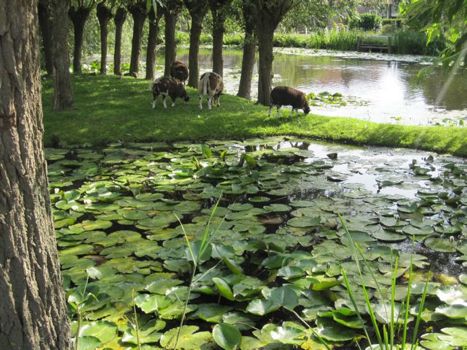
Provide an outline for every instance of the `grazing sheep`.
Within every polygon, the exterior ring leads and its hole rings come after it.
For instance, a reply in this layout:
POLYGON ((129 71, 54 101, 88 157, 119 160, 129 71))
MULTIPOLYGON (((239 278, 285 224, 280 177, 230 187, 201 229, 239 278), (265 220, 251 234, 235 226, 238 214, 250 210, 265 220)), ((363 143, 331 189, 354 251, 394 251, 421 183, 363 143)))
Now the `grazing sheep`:
POLYGON ((277 112, 283 106, 292 106, 292 112, 295 111, 298 113, 298 109, 303 109, 304 114, 308 114, 310 111, 306 96, 304 93, 299 90, 289 87, 283 86, 279 86, 274 88, 271 92, 270 98, 271 102, 270 103, 269 116, 271 115, 271 111, 274 105, 277 107, 277 112))
POLYGON ((168 95, 172 100, 172 107, 175 106, 175 102, 176 98, 181 98, 185 101, 189 101, 189 97, 186 92, 184 85, 176 80, 172 78, 162 77, 155 80, 152 85, 153 100, 152 105, 153 110, 156 106, 157 99, 159 95, 163 95, 163 102, 164 108, 167 108, 166 101, 168 95))
POLYGON ((188 71, 188 67, 183 62, 179 61, 174 61, 171 66, 170 71, 170 75, 175 79, 176 79, 181 82, 185 85, 185 81, 187 80, 189 75, 188 71))
POLYGON ((199 99, 199 105, 201 110, 202 108, 203 100, 203 96, 206 95, 208 96, 208 109, 212 109, 212 104, 220 106, 220 95, 222 94, 224 86, 222 78, 220 75, 214 72, 205 72, 201 77, 198 85, 199 99))

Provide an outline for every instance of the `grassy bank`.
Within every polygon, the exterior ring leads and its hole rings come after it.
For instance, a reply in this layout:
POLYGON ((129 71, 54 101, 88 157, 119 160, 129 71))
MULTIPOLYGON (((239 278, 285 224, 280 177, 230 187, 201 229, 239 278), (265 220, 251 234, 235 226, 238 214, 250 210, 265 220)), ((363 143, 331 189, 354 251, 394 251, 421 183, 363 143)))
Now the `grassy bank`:
MULTIPOLYGON (((289 33, 276 33, 274 37, 274 47, 288 47, 318 49, 337 50, 350 51, 357 50, 359 38, 364 41, 378 40, 378 36, 371 32, 366 32, 358 30, 332 30, 328 31, 323 31, 313 32, 309 34, 289 33)), ((403 54, 430 55, 435 55, 444 47, 442 43, 437 41, 427 45, 426 35, 423 33, 405 30, 398 30, 391 33, 385 34, 391 36, 391 43, 394 53, 403 54)), ((239 46, 243 45, 243 34, 239 33, 227 33, 224 37, 224 45, 239 46)), ((178 42, 189 46, 189 33, 178 32, 177 37, 178 42)), ((212 38, 209 34, 203 33, 201 39, 201 44, 212 44, 212 38)))
POLYGON ((221 99, 222 107, 211 110, 199 110, 197 96, 195 90, 190 90, 191 101, 186 104, 177 100, 177 107, 164 110, 160 101, 156 110, 151 110, 151 94, 149 90, 149 82, 130 78, 119 79, 114 77, 82 76, 74 79, 75 109, 64 112, 52 112, 52 90, 49 83, 44 83, 45 142, 47 146, 56 145, 87 144, 98 146, 117 141, 129 142, 222 139, 232 139, 272 135, 296 135, 343 143, 362 144, 395 147, 404 147, 451 153, 460 156, 467 156, 467 129, 461 128, 407 126, 387 124, 381 124, 346 118, 325 117, 311 114, 307 116, 289 117, 287 110, 281 115, 268 117, 267 108, 234 96, 225 95, 221 99))

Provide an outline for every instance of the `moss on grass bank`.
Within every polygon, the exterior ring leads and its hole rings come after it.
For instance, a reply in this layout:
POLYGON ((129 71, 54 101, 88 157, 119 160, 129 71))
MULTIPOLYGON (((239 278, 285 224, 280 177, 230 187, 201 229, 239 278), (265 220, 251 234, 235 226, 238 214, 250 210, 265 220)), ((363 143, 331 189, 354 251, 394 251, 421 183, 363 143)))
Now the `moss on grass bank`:
POLYGON ((280 135, 291 135, 311 137, 333 142, 420 149, 452 154, 467 157, 467 128, 432 126, 424 127, 374 123, 356 119, 329 117, 314 115, 288 117, 288 111, 284 111, 281 116, 268 116, 268 108, 231 95, 221 96, 221 108, 199 110, 196 90, 190 89, 191 100, 187 103, 178 100, 176 107, 164 110, 160 101, 156 110, 151 109, 151 95, 148 81, 127 78, 119 79, 115 77, 83 76, 74 78, 75 108, 69 111, 61 112, 52 111, 52 90, 49 83, 44 84, 43 95, 45 131, 45 144, 49 146, 58 144, 87 144, 98 146, 117 141, 132 142, 221 139, 235 139, 259 136, 280 135))

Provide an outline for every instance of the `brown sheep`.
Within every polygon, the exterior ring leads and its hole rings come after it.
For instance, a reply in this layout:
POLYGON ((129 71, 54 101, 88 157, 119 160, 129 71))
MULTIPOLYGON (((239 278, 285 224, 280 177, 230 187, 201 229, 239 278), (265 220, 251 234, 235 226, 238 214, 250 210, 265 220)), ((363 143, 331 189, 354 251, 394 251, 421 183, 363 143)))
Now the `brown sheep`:
POLYGON ((183 62, 179 61, 174 61, 171 66, 170 70, 170 74, 172 78, 176 79, 181 82, 185 85, 185 81, 187 80, 189 75, 188 71, 188 67, 183 62))
POLYGON ((201 77, 198 85, 199 99, 199 105, 201 110, 202 108, 203 98, 204 94, 208 96, 208 109, 211 109, 213 103, 218 106, 220 106, 220 95, 222 94, 224 86, 222 78, 220 75, 214 72, 205 72, 201 77))
POLYGON ((292 106, 292 112, 295 111, 298 113, 298 109, 302 109, 305 115, 309 113, 310 110, 306 96, 302 91, 289 87, 283 86, 279 86, 274 88, 271 92, 270 97, 270 101, 269 116, 271 115, 271 111, 274 105, 277 107, 277 112, 283 106, 292 106))
POLYGON ((185 101, 189 101, 189 97, 186 92, 184 85, 180 82, 172 78, 162 77, 155 80, 152 85, 152 91, 153 97, 152 108, 154 109, 156 106, 157 99, 161 94, 163 97, 163 102, 164 108, 167 108, 166 101, 168 95, 172 100, 172 107, 175 106, 175 102, 176 98, 181 98, 185 101))

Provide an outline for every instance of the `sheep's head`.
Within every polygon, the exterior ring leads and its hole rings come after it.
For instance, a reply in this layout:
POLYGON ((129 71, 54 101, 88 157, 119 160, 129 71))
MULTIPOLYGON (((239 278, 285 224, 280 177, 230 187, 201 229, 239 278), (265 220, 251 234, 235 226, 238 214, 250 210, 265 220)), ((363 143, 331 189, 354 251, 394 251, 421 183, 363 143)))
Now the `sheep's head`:
POLYGON ((303 110, 305 115, 309 114, 310 110, 310 106, 309 108, 308 104, 306 104, 303 110))

